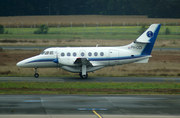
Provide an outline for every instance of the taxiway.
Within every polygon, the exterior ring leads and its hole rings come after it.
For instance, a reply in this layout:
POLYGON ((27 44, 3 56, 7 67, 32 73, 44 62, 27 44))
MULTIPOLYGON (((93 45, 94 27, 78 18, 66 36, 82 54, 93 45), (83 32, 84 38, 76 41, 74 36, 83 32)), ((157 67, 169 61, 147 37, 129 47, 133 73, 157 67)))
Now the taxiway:
POLYGON ((172 116, 176 116, 176 117, 180 115, 180 95, 0 95, 0 115, 11 114, 34 114, 43 115, 47 114, 76 115, 74 116, 83 115, 89 115, 95 117, 97 116, 93 113, 93 110, 97 112, 97 113, 105 118, 106 116, 111 115, 117 116, 122 115, 126 115, 126 117, 125 118, 128 116, 128 118, 133 116, 142 115, 147 115, 172 116))

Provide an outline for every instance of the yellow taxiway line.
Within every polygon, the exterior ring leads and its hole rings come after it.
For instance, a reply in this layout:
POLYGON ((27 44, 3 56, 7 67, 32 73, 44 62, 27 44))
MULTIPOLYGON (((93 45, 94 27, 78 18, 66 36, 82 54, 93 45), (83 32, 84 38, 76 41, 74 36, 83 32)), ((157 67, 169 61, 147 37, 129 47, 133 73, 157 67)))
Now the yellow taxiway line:
POLYGON ((97 112, 93 110, 94 113, 100 118, 102 118, 97 112))

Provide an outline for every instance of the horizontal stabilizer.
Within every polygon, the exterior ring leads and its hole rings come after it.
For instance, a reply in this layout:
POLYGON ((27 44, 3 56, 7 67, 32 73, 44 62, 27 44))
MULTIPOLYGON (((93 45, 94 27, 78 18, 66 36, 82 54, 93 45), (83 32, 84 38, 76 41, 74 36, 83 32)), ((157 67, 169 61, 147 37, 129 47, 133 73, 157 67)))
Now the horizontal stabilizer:
POLYGON ((148 63, 149 58, 145 58, 147 59, 138 60, 140 61, 134 62, 135 63, 148 63))
POLYGON ((143 44, 150 43, 150 41, 142 41, 138 42, 140 41, 136 41, 133 43, 142 43, 143 44))

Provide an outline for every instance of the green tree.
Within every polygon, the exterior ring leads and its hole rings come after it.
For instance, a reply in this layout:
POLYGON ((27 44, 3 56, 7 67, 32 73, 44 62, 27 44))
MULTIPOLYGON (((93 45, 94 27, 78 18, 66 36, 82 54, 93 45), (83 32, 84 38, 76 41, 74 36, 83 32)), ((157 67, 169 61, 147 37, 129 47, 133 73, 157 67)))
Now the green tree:
POLYGON ((155 18, 180 18, 180 0, 127 0, 75 0, 77 1, 71 0, 0 0, 0 16, 16 16, 37 15, 87 15, 91 15, 89 14, 98 15, 147 15, 148 17, 155 18))
POLYGON ((141 34, 145 32, 144 31, 147 29, 144 23, 139 30, 138 32, 141 34))
POLYGON ((34 34, 47 34, 49 30, 48 26, 44 25, 46 24, 41 24, 43 25, 40 25, 38 29, 35 31, 34 30, 34 34))
POLYGON ((170 29, 168 28, 165 29, 165 34, 168 35, 170 34, 170 29))
POLYGON ((4 26, 0 24, 0 34, 3 34, 4 32, 4 26))

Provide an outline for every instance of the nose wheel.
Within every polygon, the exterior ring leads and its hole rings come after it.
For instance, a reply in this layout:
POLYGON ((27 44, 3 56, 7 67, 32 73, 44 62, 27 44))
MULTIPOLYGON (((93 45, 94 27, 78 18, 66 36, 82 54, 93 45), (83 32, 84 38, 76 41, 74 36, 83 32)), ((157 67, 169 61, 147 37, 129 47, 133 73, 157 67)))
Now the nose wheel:
POLYGON ((39 76, 38 72, 37 74, 36 72, 34 75, 35 78, 38 78, 39 76))
POLYGON ((39 74, 37 72, 37 68, 35 68, 35 72, 34 77, 37 78, 39 77, 39 74))

